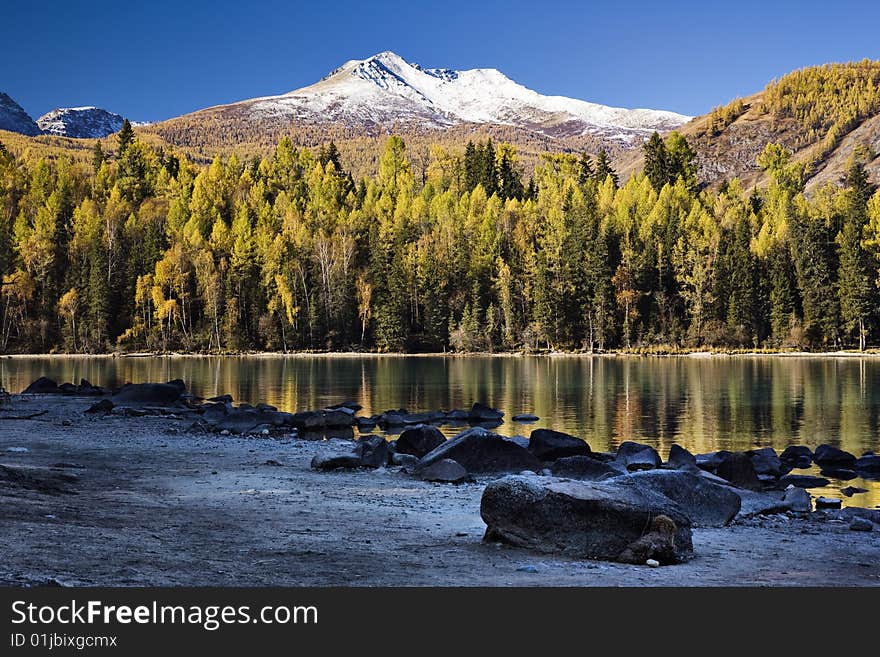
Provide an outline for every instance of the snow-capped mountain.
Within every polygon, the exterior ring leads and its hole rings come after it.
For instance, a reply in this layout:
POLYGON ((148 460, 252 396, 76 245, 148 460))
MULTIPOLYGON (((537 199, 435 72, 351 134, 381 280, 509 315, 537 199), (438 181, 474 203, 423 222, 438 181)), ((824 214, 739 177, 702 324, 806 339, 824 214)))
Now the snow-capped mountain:
POLYGON ((0 92, 0 130, 5 130, 33 136, 40 134, 40 128, 20 105, 5 93, 0 92))
POLYGON ((74 108, 58 108, 40 117, 36 123, 44 133, 74 138, 102 138, 120 130, 124 121, 124 117, 106 110, 94 107, 78 107, 74 108))
POLYGON ((595 135, 623 142, 638 141, 651 132, 675 129, 693 117, 662 110, 617 108, 559 96, 545 96, 514 82, 496 69, 455 70, 427 68, 406 61, 393 52, 383 52, 367 59, 348 61, 315 84, 282 95, 251 99, 222 107, 226 116, 243 113, 254 121, 288 121, 306 123, 336 122, 351 127, 378 125, 388 127, 414 123, 429 128, 442 128, 464 123, 516 126, 553 136, 595 135))

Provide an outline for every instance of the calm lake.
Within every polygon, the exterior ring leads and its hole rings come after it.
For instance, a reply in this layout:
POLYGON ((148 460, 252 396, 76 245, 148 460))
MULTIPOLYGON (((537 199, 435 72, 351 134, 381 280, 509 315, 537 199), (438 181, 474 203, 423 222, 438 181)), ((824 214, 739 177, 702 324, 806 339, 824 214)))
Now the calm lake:
MULTIPOLYGON (((61 382, 85 379, 103 386, 181 378, 200 396, 230 393, 237 401, 266 402, 288 411, 315 409, 350 399, 361 403, 365 415, 401 407, 414 411, 468 407, 476 400, 504 410, 507 418, 528 411, 542 418, 530 426, 507 421, 496 430, 506 435, 527 434, 534 427, 548 427, 584 437, 594 450, 610 450, 626 439, 654 444, 664 457, 674 442, 694 452, 771 446, 780 451, 790 444, 832 444, 858 455, 868 450, 880 451, 880 359, 852 357, 757 357, 419 356, 282 356, 199 357, 189 356, 115 358, 103 357, 12 357, 0 359, 0 384, 15 393, 42 374, 61 382)), ((872 489, 844 501, 862 507, 880 504, 880 484, 856 479, 843 484, 872 489)), ((827 492, 836 494, 841 485, 837 482, 827 492)))

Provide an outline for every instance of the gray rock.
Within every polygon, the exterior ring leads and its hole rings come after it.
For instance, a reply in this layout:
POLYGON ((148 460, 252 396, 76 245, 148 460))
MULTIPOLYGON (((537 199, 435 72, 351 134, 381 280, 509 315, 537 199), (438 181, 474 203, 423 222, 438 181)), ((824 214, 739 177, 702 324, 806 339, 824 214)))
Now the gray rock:
POLYGON ((786 474, 779 479, 779 485, 785 487, 790 485, 799 488, 818 488, 828 486, 830 482, 827 478, 809 475, 786 474))
POLYGON ((745 488, 755 490, 760 489, 761 485, 750 458, 746 453, 740 452, 730 453, 723 458, 716 469, 716 474, 734 485, 745 488))
POLYGON ((811 449, 805 446, 795 445, 785 447, 785 450, 780 454, 779 458, 790 467, 799 469, 808 468, 812 466, 813 453, 811 449))
POLYGON ((517 414, 512 417, 512 421, 519 423, 530 423, 538 421, 540 419, 538 416, 531 414, 526 413, 522 414, 517 414))
POLYGON ((717 468, 722 462, 726 458, 733 453, 725 450, 719 450, 719 451, 702 454, 697 454, 695 457, 698 468, 712 472, 715 472, 717 468))
POLYGON ((869 532, 873 531, 873 523, 865 518, 858 517, 853 519, 849 527, 850 530, 856 531, 860 531, 869 532))
POLYGON ((588 456, 573 456, 555 460, 550 469, 554 476, 589 481, 595 481, 618 476, 627 472, 622 466, 612 463, 606 463, 588 456))
POLYGON ((112 396, 113 404, 127 403, 168 405, 178 401, 186 390, 184 386, 182 389, 180 380, 167 383, 151 383, 127 384, 112 396))
POLYGON ((831 498, 822 496, 816 499, 816 509, 840 509, 842 504, 842 500, 835 498, 831 498))
POLYGON ((516 435, 508 438, 507 439, 512 442, 526 449, 528 449, 530 441, 527 437, 520 435, 516 435))
POLYGON ((611 480, 621 485, 645 488, 662 494, 674 502, 694 526, 718 527, 727 525, 740 511, 742 502, 738 494, 728 487, 717 484, 689 472, 665 470, 650 470, 630 474, 611 480))
POLYGON ((783 503, 792 511, 802 513, 807 513, 812 511, 812 499, 809 493, 804 489, 791 486, 784 492, 783 503))
POLYGON ((666 497, 649 489, 617 484, 614 480, 599 482, 582 482, 532 476, 511 475, 489 483, 484 491, 481 502, 481 516, 487 525, 485 540, 504 542, 545 553, 560 553, 579 558, 616 560, 633 544, 640 539, 657 516, 666 516, 674 522, 674 552, 671 556, 673 561, 683 561, 692 556, 693 550, 690 522, 677 506, 666 497))
POLYGON ((785 467, 783 463, 774 450, 770 447, 747 451, 755 471, 759 475, 768 475, 774 478, 780 477, 786 471, 790 468, 785 467))
POLYGON ((656 450, 652 446, 637 443, 632 441, 624 441, 619 447, 617 452, 616 461, 631 471, 658 468, 662 464, 662 460, 656 450))
POLYGON ((397 439, 395 448, 398 453, 409 454, 420 458, 442 444, 446 442, 446 437, 442 434, 438 428, 430 425, 415 425, 404 430, 397 439))
POLYGON ((542 461, 553 461, 557 459, 573 456, 588 456, 591 451, 589 445, 583 440, 565 433, 548 429, 537 429, 531 432, 528 449, 533 454, 542 461))
POLYGON ((93 404, 83 412, 91 414, 103 413, 104 414, 109 413, 113 410, 114 406, 113 402, 109 399, 101 399, 93 404))
POLYGON ((856 457, 852 454, 830 445, 824 444, 816 448, 813 459, 816 464, 823 466, 850 468, 855 464, 856 457))
POLYGON ((691 469, 697 467, 696 457, 686 449, 677 444, 673 444, 670 449, 668 458, 665 465, 670 468, 677 469, 691 469))
POLYGON ((391 465, 403 467, 409 469, 415 468, 415 467, 419 461, 419 458, 410 454, 399 453, 395 453, 391 455, 389 462, 391 465))
POLYGON ((450 439, 427 454, 421 460, 416 469, 422 469, 435 462, 448 458, 456 461, 472 474, 495 472, 518 472, 526 469, 535 472, 542 470, 541 462, 526 449, 517 444, 481 427, 475 427, 465 431, 450 439))
POLYGON ((44 376, 41 376, 26 387, 22 392, 22 394, 55 394, 59 392, 59 388, 57 382, 44 376))
POLYGON ((358 454, 352 452, 350 453, 320 453, 315 455, 311 462, 311 468, 318 470, 353 469, 361 467, 361 460, 358 454))
POLYGON ((783 501, 784 493, 781 491, 759 492, 740 488, 732 488, 740 496, 741 502, 741 508, 739 517, 747 517, 785 513, 792 509, 783 501))
POLYGON ((473 404, 468 417, 469 420, 478 422, 489 421, 497 421, 502 420, 504 413, 498 409, 492 408, 481 403, 478 402, 473 404))
POLYGON ((468 479, 468 473, 460 464, 451 459, 442 459, 418 471, 418 477, 424 481, 448 483, 459 483, 468 479))
POLYGON ((855 494, 858 494, 868 492, 868 489, 862 488, 860 487, 848 486, 840 490, 843 495, 847 497, 851 497, 855 494))
POLYGON ((829 466, 823 466, 821 469, 820 474, 826 477, 829 477, 833 479, 846 480, 854 479, 859 475, 853 470, 848 468, 829 466))
POLYGON ((356 422, 356 418, 350 413, 339 409, 325 410, 315 411, 304 411, 293 414, 290 421, 291 425, 302 430, 313 430, 352 427, 356 422))
POLYGON ((880 455, 867 454, 855 460, 855 469, 862 472, 880 473, 880 455))
POLYGON ((368 468, 377 468, 385 466, 389 460, 389 453, 388 444, 383 436, 373 435, 361 436, 357 442, 355 448, 355 454, 359 457, 361 466, 368 468))

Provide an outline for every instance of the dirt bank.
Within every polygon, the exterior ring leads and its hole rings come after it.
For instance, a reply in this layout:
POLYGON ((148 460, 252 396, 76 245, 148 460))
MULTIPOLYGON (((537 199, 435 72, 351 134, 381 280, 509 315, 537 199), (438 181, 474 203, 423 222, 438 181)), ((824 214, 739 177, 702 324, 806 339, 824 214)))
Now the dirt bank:
POLYGON ((781 517, 739 523, 725 529, 694 529, 695 558, 686 564, 655 569, 554 557, 483 543, 479 504, 484 482, 456 486, 419 482, 395 470, 319 473, 309 469, 310 460, 323 444, 293 439, 223 437, 189 432, 189 418, 94 416, 82 414, 93 400, 58 396, 15 397, 0 415, 22 417, 48 411, 29 420, 0 418, 0 489, 0 585, 36 585, 52 579, 66 585, 238 585, 549 585, 553 586, 728 585, 880 585, 880 532, 850 532, 847 524, 781 517))

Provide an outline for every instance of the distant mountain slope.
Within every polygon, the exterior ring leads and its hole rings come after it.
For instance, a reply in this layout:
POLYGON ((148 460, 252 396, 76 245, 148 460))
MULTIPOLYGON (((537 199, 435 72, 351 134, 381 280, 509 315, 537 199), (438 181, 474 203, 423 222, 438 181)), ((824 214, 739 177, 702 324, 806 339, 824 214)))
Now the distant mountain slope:
POLYGON ((490 127, 503 129, 523 141, 529 136, 556 141, 554 151, 588 144, 612 149, 631 148, 655 130, 666 131, 684 124, 690 117, 662 110, 616 108, 559 96, 544 96, 514 82, 495 69, 454 70, 425 68, 407 62, 394 53, 384 52, 367 59, 348 61, 318 82, 292 92, 209 108, 151 126, 151 130, 173 144, 192 147, 220 147, 238 143, 259 143, 269 135, 296 133, 304 143, 318 143, 329 138, 364 137, 396 132, 404 135, 472 131, 490 127))
POLYGON ((0 130, 4 130, 32 136, 40 134, 40 128, 20 105, 5 93, 0 92, 0 130))
POLYGON ((101 138, 116 132, 121 128, 124 120, 123 116, 95 107, 79 107, 75 108, 62 108, 56 109, 42 116, 37 120, 37 124, 44 133, 74 138, 101 138))
MULTIPOLYGON (((679 129, 686 136, 698 155, 699 178, 714 188, 734 178, 740 179, 748 187, 766 182, 766 175, 757 167, 756 158, 770 142, 778 143, 793 152, 795 160, 806 165, 808 190, 827 182, 838 183, 844 177, 850 156, 858 148, 868 152, 867 169, 874 182, 880 182, 880 63, 866 60, 858 63, 824 65, 796 71, 770 83, 762 92, 736 101, 695 119, 679 129)), ((643 167, 641 151, 633 151, 622 156, 620 162, 624 176, 643 167)))

